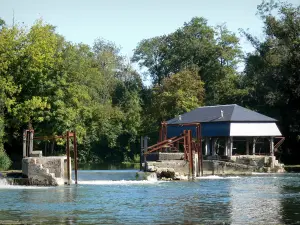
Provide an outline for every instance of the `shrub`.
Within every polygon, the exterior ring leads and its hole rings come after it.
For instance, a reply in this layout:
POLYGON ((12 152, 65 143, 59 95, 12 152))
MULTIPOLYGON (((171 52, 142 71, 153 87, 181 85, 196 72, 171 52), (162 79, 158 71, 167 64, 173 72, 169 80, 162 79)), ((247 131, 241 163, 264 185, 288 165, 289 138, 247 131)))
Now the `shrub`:
POLYGON ((3 146, 0 146, 0 170, 6 170, 10 168, 8 167, 10 167, 12 163, 10 159, 4 150, 1 147, 3 146))

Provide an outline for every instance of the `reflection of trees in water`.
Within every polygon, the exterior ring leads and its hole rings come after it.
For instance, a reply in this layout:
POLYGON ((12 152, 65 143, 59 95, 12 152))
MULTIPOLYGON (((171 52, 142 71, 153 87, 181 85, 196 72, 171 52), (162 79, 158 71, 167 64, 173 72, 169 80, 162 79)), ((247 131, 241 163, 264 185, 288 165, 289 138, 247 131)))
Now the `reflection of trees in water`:
POLYGON ((164 199, 157 216, 156 222, 164 224, 168 224, 168 221, 175 221, 181 224, 229 224, 231 211, 229 189, 230 181, 221 179, 219 180, 202 180, 194 182, 187 182, 186 186, 181 184, 178 188, 174 185, 170 186, 168 191, 172 195, 161 195, 164 199))
POLYGON ((76 224, 78 214, 73 214, 72 211, 75 205, 76 207, 77 188, 71 187, 58 187, 54 188, 43 188, 33 189, 13 190, 9 194, 14 194, 15 202, 14 206, 7 207, 7 209, 1 211, 0 218, 0 223, 13 224, 17 222, 21 224, 33 223, 52 224, 76 224))
POLYGON ((245 222, 253 224, 281 224, 281 217, 280 213, 281 209, 279 195, 280 188, 279 187, 280 183, 280 179, 268 176, 260 177, 252 176, 254 177, 248 177, 244 179, 237 179, 232 181, 234 184, 230 187, 231 205, 232 211, 231 216, 231 220, 233 224, 245 224, 245 222))
POLYGON ((289 182, 286 182, 281 188, 281 199, 280 201, 281 205, 281 209, 282 223, 289 224, 300 224, 300 209, 299 211, 300 205, 300 186, 299 177, 294 180, 289 182))

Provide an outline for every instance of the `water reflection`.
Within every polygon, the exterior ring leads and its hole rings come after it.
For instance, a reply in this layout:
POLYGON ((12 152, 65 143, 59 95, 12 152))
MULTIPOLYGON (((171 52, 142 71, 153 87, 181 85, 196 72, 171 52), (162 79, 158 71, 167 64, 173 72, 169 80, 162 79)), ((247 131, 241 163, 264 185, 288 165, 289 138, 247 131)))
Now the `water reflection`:
POLYGON ((200 223, 209 224, 220 224, 224 223, 228 224, 230 221, 230 215, 231 209, 229 194, 230 183, 226 180, 219 179, 221 180, 210 181, 212 180, 205 181, 201 181, 193 187, 187 187, 188 190, 186 194, 182 199, 184 212, 183 211, 184 220, 183 222, 187 224, 196 224, 200 223), (195 190, 191 190, 190 188, 195 188, 195 190))
POLYGON ((282 186, 280 191, 281 195, 280 204, 281 202, 282 218, 282 223, 289 224, 300 224, 300 210, 299 212, 300 204, 300 182, 299 175, 295 175, 293 176, 285 177, 284 179, 285 181, 282 186))
POLYGON ((46 224, 50 221, 54 221, 55 223, 74 224, 76 221, 77 215, 72 215, 64 214, 63 211, 66 210, 66 211, 71 210, 76 207, 77 197, 77 188, 69 187, 43 188, 28 189, 20 187, 17 189, 8 189, 1 192, 6 195, 0 196, 1 205, 0 206, 1 213, 0 216, 0 225, 5 221, 18 221, 22 223, 37 222, 41 223, 46 224))
POLYGON ((249 224, 281 224, 281 209, 280 198, 279 194, 280 190, 277 177, 251 177, 253 178, 235 180, 230 186, 230 191, 231 201, 230 203, 232 207, 231 218, 232 224, 241 224, 246 222, 247 220, 249 224))

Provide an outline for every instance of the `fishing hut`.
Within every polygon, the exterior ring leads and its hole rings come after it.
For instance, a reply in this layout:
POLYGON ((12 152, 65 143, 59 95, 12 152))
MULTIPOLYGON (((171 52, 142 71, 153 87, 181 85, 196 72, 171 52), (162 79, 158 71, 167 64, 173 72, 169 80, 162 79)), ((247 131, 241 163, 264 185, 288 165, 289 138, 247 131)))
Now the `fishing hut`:
POLYGON ((200 176, 204 174, 242 174, 250 172, 254 172, 283 171, 283 165, 276 160, 275 154, 278 149, 285 139, 281 134, 276 124, 277 120, 240 106, 235 104, 229 105, 221 105, 200 107, 170 120, 162 122, 160 132, 159 140, 157 144, 148 147, 144 138, 142 142, 142 147, 144 154, 144 169, 147 171, 159 171, 162 167, 164 172, 167 167, 170 171, 191 177, 200 176))

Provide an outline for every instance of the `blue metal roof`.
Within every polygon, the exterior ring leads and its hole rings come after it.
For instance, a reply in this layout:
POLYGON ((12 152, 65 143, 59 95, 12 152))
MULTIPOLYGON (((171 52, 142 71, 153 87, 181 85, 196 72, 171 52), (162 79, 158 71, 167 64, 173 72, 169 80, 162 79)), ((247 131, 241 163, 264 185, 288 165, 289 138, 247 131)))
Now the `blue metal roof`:
POLYGON ((195 109, 180 116, 167 121, 168 124, 179 124, 198 123, 196 122, 204 123, 227 122, 276 122, 277 120, 240 106, 235 104, 229 105, 221 105, 201 107, 195 109))

